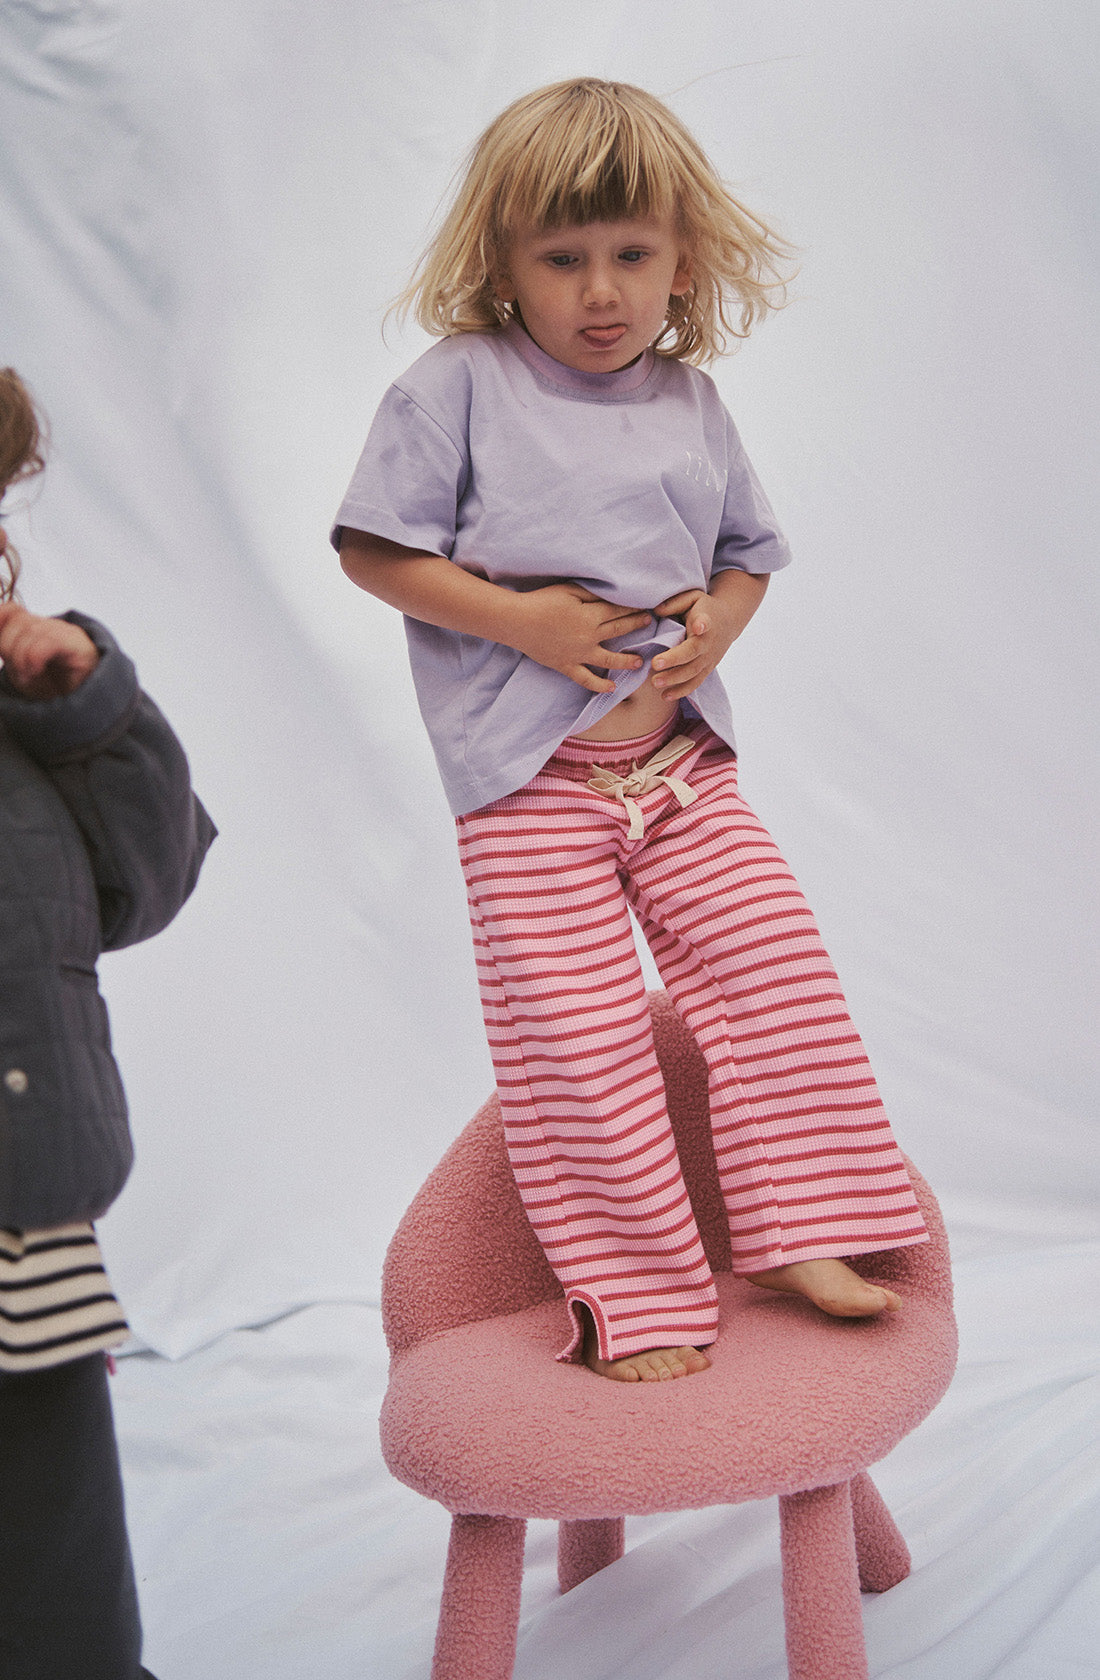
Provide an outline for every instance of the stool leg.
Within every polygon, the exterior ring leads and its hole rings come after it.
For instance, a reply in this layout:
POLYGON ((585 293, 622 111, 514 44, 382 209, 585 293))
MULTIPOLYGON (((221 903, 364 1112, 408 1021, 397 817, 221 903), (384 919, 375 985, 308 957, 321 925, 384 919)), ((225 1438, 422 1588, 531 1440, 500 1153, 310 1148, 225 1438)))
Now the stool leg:
POLYGON ((558 1579, 561 1592, 565 1593, 623 1555, 625 1540, 625 1522, 623 1518, 601 1519, 562 1520, 559 1525, 558 1562, 558 1579))
POLYGON ((514 1666, 522 1581, 525 1522, 521 1519, 456 1514, 453 1518, 431 1680, 511 1680, 514 1666))
POLYGON ((782 1564, 789 1680, 868 1680, 849 1483, 843 1483, 780 1497, 782 1564))
POLYGON ((854 1531, 861 1589, 865 1591, 883 1592, 894 1586, 910 1573, 911 1557, 906 1543, 869 1475, 862 1471, 851 1480, 851 1491, 854 1531))

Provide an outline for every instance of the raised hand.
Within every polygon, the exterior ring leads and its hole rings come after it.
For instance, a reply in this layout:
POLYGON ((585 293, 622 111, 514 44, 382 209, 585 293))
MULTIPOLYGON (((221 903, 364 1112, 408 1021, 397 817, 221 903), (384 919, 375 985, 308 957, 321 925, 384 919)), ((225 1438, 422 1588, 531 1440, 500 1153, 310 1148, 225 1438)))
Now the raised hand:
POLYGON ((34 615, 16 602, 0 603, 0 659, 9 682, 23 697, 32 700, 48 700, 65 696, 78 689, 98 663, 99 654, 93 642, 80 627, 65 620, 34 615))

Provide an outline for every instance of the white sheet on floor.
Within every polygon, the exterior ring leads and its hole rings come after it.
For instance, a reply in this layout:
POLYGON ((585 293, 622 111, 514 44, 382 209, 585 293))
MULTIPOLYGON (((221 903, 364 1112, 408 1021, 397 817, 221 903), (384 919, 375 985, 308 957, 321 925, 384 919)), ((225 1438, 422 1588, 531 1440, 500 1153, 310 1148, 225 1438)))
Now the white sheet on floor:
MULTIPOLYGON (((258 1331, 239 1331, 175 1364, 148 1354, 122 1360, 114 1389, 146 1626, 146 1662, 161 1680, 427 1680, 450 1522, 444 1510, 391 1480, 380 1459, 375 1419, 386 1376, 378 1313, 360 1304, 317 1305, 258 1331)), ((888 1594, 863 1598, 866 1639, 872 1680, 1083 1680, 1100 1672, 1096 1650, 1100 1581, 1095 1539, 1100 1515, 1100 1338, 1100 1247, 1079 1246, 963 1261, 956 1268, 962 1355, 957 1379, 939 1409, 875 1471, 875 1479, 911 1545, 914 1572, 888 1594)), ((781 1680, 784 1664, 777 1507, 771 1502, 629 1521, 625 1558, 562 1599, 556 1592, 554 1524, 529 1524, 517 1680, 762 1680, 781 1680)))

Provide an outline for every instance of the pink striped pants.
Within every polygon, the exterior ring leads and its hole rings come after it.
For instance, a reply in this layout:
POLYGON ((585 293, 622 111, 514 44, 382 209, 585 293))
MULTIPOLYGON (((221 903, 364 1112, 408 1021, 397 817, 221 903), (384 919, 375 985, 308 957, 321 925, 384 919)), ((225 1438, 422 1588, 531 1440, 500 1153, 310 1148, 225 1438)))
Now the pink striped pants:
POLYGON ((747 1274, 805 1259, 872 1252, 926 1241, 923 1222, 870 1069, 811 913, 771 839, 737 793, 735 755, 697 720, 627 742, 595 743, 570 736, 525 788, 457 820, 483 1004, 511 1161, 524 1207, 571 1306, 575 1336, 561 1358, 575 1357, 579 1346, 578 1303, 592 1311, 602 1358, 618 1358, 655 1346, 709 1344, 717 1332, 716 1295, 676 1155, 628 908, 635 912, 667 989, 708 1062, 713 1138, 721 1188, 729 1214, 734 1270, 747 1274), (631 840, 625 804, 587 786, 596 767, 627 775, 675 732, 690 736, 693 747, 670 769, 697 797, 682 809, 672 788, 661 784, 635 801, 645 833, 631 840))

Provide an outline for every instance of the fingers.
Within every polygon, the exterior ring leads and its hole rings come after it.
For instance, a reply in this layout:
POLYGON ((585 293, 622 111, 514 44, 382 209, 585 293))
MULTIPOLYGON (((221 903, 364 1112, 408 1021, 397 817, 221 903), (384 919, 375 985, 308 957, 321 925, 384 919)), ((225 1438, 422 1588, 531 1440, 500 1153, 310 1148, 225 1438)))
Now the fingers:
POLYGON ((702 638, 689 634, 683 641, 673 648, 661 652, 654 658, 652 669, 659 675, 675 672, 678 667, 688 664, 701 656, 703 651, 702 638))
POLYGON ((682 617, 696 601, 705 597, 703 591, 698 589, 689 589, 678 593, 659 604, 654 610, 654 615, 658 617, 682 617))
POLYGON ((594 671, 586 666, 578 665, 563 673, 591 693, 604 693, 613 691, 615 685, 610 679, 602 678, 594 671))
POLYGON ((687 633, 684 641, 674 648, 660 654, 653 661, 652 684, 667 698, 680 699, 693 692, 715 667, 724 649, 713 631, 713 601, 700 590, 672 598, 665 606, 675 606, 679 600, 688 600, 687 608, 681 612, 687 633))
MULTIPOLYGON (((576 664, 563 673, 592 693, 613 692, 615 685, 609 676, 603 676, 586 664, 576 664)), ((641 657, 633 654, 615 652, 599 647, 598 654, 600 666, 603 670, 638 669, 643 663, 641 657)))
POLYGON ((615 616, 601 616, 598 622, 598 635, 601 642, 612 639, 617 636, 646 626, 652 622, 653 615, 646 611, 625 611, 613 609, 615 616))
POLYGON ((610 649, 604 644, 652 624, 652 614, 646 609, 628 609, 604 600, 577 584, 548 585, 520 597, 524 605, 522 637, 508 643, 535 660, 567 676, 592 693, 612 692, 614 685, 604 672, 640 670, 644 660, 636 653, 610 649))
POLYGON ((687 697, 696 690, 709 673, 709 668, 701 664, 667 674, 662 680, 654 679, 654 685, 665 699, 678 699, 687 697))
POLYGON ((29 617, 24 607, 16 601, 8 600, 0 604, 0 659, 4 658, 3 650, 6 643, 11 641, 20 620, 29 617))
POLYGON ((573 583, 562 586, 549 586, 563 589, 582 605, 599 607, 604 611, 596 617, 604 622, 615 622, 622 621, 630 625, 647 622, 653 615, 648 609, 634 609, 609 601, 605 598, 594 593, 582 585, 573 583))
POLYGON ((35 622, 25 608, 14 602, 9 602, 0 607, 0 659, 8 669, 9 677, 15 681, 15 668, 18 663, 21 649, 25 648, 28 628, 35 622))
POLYGON ((598 652, 599 661, 601 665, 614 669, 637 669, 642 665, 643 661, 640 655, 629 652, 624 652, 609 650, 601 646, 598 652))
POLYGON ((685 625, 689 638, 701 639, 711 632, 712 620, 709 601, 703 596, 701 604, 695 604, 687 613, 685 619, 685 625))
POLYGON ((656 689, 668 698, 681 698, 690 693, 698 686, 714 666, 701 639, 693 636, 689 636, 675 648, 661 654, 653 661, 651 681, 656 689))
POLYGON ((0 656, 11 684, 26 698, 42 700, 65 696, 79 687, 98 662, 98 653, 90 638, 79 627, 64 620, 39 617, 9 603, 0 614, 0 656))

